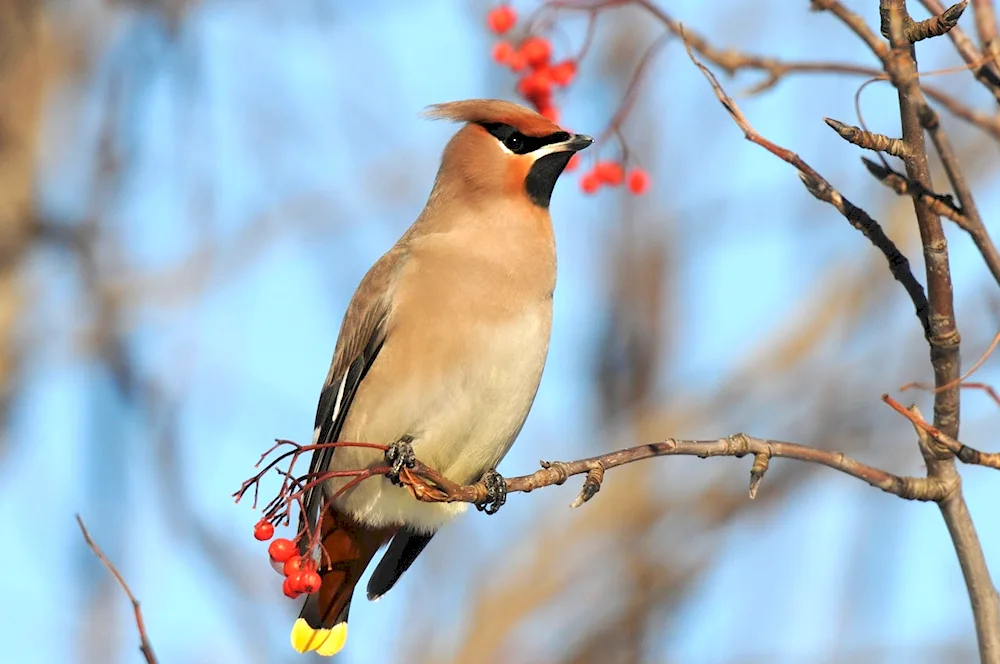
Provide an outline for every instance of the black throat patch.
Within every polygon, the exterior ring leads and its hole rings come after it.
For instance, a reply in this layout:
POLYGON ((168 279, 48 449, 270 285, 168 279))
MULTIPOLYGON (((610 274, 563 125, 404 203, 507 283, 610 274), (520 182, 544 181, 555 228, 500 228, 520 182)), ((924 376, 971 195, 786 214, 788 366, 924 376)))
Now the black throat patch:
POLYGON ((525 188, 528 196, 533 203, 543 208, 549 208, 550 200, 556 182, 574 153, 569 151, 548 154, 536 160, 532 165, 525 180, 525 188))

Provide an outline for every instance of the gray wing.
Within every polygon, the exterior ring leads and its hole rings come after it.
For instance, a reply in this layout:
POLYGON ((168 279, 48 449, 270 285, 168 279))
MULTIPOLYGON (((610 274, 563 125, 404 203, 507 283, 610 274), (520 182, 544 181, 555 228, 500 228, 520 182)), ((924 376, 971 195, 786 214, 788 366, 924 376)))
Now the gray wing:
MULTIPOLYGON (((354 396, 388 337, 388 319, 391 308, 390 288, 394 277, 406 254, 398 245, 384 255, 367 273, 355 293, 344 317, 330 369, 319 398, 315 420, 314 443, 319 444, 337 441, 348 415, 354 396)), ((308 521, 310 529, 314 528, 323 502, 322 483, 308 489, 305 496, 300 528, 305 525, 303 519, 308 521)), ((329 468, 335 449, 329 448, 313 451, 309 469, 310 477, 329 468)))

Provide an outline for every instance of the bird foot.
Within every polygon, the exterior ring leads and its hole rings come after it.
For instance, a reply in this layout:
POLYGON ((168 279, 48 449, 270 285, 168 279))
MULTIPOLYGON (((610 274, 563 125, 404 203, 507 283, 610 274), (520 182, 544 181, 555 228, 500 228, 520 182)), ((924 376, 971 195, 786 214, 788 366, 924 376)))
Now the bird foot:
POLYGON ((481 481, 485 484, 487 498, 487 502, 480 504, 475 504, 477 509, 490 515, 495 514, 506 501, 507 493, 507 484, 505 479, 494 469, 490 469, 483 476, 481 481))
POLYGON ((404 468, 413 468, 416 463, 416 457, 412 445, 413 438, 409 436, 404 436, 398 441, 389 445, 385 453, 385 461, 392 468, 386 475, 391 483, 397 485, 401 486, 400 475, 404 468))

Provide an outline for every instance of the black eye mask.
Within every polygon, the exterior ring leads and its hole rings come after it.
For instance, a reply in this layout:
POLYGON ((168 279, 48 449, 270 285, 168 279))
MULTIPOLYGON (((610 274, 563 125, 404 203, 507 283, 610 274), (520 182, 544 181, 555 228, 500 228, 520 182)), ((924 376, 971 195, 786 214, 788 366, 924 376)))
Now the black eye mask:
POLYGON ((530 153, 544 146, 568 140, 572 137, 566 132, 557 132, 541 137, 528 136, 516 130, 513 126, 502 123, 480 123, 488 132, 504 144, 511 152, 521 155, 530 153))

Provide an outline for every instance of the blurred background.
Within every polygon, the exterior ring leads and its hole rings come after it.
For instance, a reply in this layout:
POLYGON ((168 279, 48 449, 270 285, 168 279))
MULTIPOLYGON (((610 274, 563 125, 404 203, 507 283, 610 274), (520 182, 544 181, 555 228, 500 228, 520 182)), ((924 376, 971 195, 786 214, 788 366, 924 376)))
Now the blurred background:
MULTIPOLYGON (((331 0, 7 0, 0 5, 0 522, 3 661, 139 663, 138 641, 128 600, 84 544, 73 518, 78 511, 142 602, 149 635, 161 663, 297 662, 287 637, 299 604, 285 599, 252 528, 259 514, 230 498, 274 437, 306 441, 344 309, 361 276, 418 215, 432 183, 440 151, 455 127, 416 116, 429 103, 476 97, 514 98, 514 76, 491 63, 486 1, 338 2, 331 0)), ((540 459, 571 459, 667 437, 712 438, 740 431, 843 451, 903 475, 924 472, 911 426, 878 401, 884 391, 931 411, 928 394, 894 392, 904 382, 933 378, 919 324, 881 257, 836 211, 809 196, 790 167, 744 140, 675 39, 653 61, 623 131, 635 157, 653 176, 652 192, 638 199, 616 189, 585 197, 574 173, 558 185, 551 207, 560 253, 552 349, 535 406, 501 473, 532 473, 540 459)), ((903 501, 826 469, 775 459, 756 501, 747 500, 748 460, 653 459, 609 472, 600 494, 583 508, 569 510, 580 482, 512 497, 496 517, 473 512, 441 533, 392 593, 374 605, 357 596, 343 662, 706 663, 795 662, 972 662, 976 654, 971 612, 955 556, 936 506, 903 501)), ((861 79, 821 74, 786 78, 768 93, 738 99, 757 130, 799 153, 845 194, 876 217, 924 276, 912 206, 870 178, 851 147, 821 123, 825 115, 856 125, 852 99, 861 79)), ((819 59, 878 66, 863 45, 828 14, 807 12, 808 2, 661 1, 661 7, 717 45, 794 60, 819 59)), ((663 30, 634 6, 603 13, 577 83, 559 101, 566 127, 596 135, 607 126, 645 49, 663 30)), ((948 225, 965 367, 975 361, 998 329, 997 290, 968 236, 948 225)), ((988 225, 998 235, 997 144, 953 117, 944 115, 988 225)), ((1000 574, 1000 522, 995 517, 997 477, 987 469, 963 467, 966 494, 994 574, 1000 574)), ((993 451, 1000 408, 980 391, 963 393, 963 440, 993 451)), ((870 128, 898 136, 896 92, 877 83, 861 97, 870 128)), ((973 107, 989 110, 992 100, 967 71, 934 81, 973 107)), ((961 64, 944 38, 920 45, 922 70, 961 64)), ((584 38, 581 17, 567 16, 553 38, 558 52, 573 53, 584 38)), ((722 82, 735 94, 762 79, 749 72, 722 82)), ((876 1, 846 2, 876 26, 876 1)), ((995 358, 976 377, 1000 383, 995 358)), ((619 156, 611 143, 589 158, 619 156)), ((516 1, 522 16, 537 5, 516 1)))

